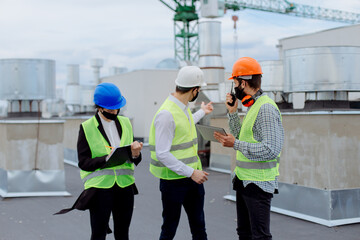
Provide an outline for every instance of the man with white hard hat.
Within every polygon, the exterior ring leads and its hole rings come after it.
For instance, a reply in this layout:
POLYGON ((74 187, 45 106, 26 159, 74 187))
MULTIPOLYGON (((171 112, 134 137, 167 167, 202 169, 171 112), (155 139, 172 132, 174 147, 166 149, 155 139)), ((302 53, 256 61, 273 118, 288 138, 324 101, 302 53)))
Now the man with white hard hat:
POLYGON ((195 66, 187 66, 180 69, 175 81, 176 85, 176 89, 175 93, 170 94, 155 115, 150 130, 149 141, 151 156, 150 171, 156 177, 160 178, 160 189, 162 197, 163 210, 162 214, 163 218, 163 222, 160 240, 170 240, 174 238, 180 218, 181 208, 183 206, 187 214, 192 235, 192 239, 203 240, 207 240, 207 236, 205 227, 204 206, 204 197, 205 193, 203 184, 207 179, 208 173, 202 170, 202 166, 198 154, 197 134, 195 124, 203 117, 207 114, 211 113, 213 109, 212 102, 207 103, 201 102, 201 109, 192 115, 187 103, 195 101, 199 93, 201 86, 206 86, 204 79, 204 75, 201 69, 195 66))

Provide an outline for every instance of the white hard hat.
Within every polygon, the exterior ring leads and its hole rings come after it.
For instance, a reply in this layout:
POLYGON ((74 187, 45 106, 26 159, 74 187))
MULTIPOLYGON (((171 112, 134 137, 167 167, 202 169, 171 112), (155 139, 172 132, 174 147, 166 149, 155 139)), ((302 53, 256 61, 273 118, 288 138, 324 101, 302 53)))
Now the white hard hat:
POLYGON ((204 76, 203 72, 199 67, 195 66, 185 66, 180 69, 178 73, 177 77, 175 81, 176 85, 180 87, 189 88, 199 86, 206 86, 206 84, 204 81, 204 76))

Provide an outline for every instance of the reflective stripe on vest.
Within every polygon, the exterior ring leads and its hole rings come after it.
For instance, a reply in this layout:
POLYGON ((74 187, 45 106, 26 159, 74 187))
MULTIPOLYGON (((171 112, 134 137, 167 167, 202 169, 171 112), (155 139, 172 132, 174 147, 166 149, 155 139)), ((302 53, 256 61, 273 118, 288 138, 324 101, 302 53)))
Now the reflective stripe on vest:
MULTIPOLYGON (((82 179, 83 183, 84 183, 89 179, 100 176, 107 175, 114 175, 114 170, 110 169, 103 169, 105 170, 96 171, 91 173, 82 179)), ((123 175, 134 175, 134 170, 130 169, 116 169, 115 172, 116 172, 116 176, 123 175)))
MULTIPOLYGON (((197 144, 198 140, 198 138, 193 139, 192 141, 180 144, 174 145, 171 146, 170 151, 173 151, 186 149, 192 147, 192 146, 197 144)), ((153 145, 149 145, 149 150, 151 151, 155 151, 155 146, 153 145)))
MULTIPOLYGON (((124 164, 104 169, 98 169, 94 171, 87 171, 81 170, 80 173, 81 178, 84 183, 84 188, 87 189, 92 187, 99 188, 108 188, 112 187, 116 182, 119 187, 126 187, 134 183, 135 180, 133 174, 134 164, 127 161, 124 164)), ((109 145, 109 144, 101 133, 98 128, 99 124, 95 116, 82 123, 84 131, 85 136, 90 148, 91 152, 91 158, 102 157, 107 155, 110 153, 110 149, 105 147, 109 145)), ((116 117, 122 128, 122 134, 120 137, 120 147, 130 145, 133 140, 133 135, 131 122, 128 118, 121 116, 116 117)), ((87 160, 91 162, 91 159, 87 160)))
MULTIPOLYGON (((195 156, 193 157, 181 159, 177 159, 184 163, 187 164, 196 163, 198 160, 197 156, 195 156)), ((159 161, 158 161, 151 159, 151 164, 157 167, 167 167, 164 164, 159 161)))
MULTIPOLYGON (((279 175, 279 161, 280 153, 276 159, 260 161, 256 161, 248 159, 241 151, 237 151, 236 158, 236 162, 235 173, 240 180, 259 181, 270 181, 275 180, 275 177, 279 175)), ((271 104, 280 112, 275 102, 267 96, 265 95, 258 98, 248 111, 246 115, 243 120, 238 140, 250 143, 259 143, 254 137, 253 128, 260 109, 262 105, 267 104, 271 104)))
POLYGON ((246 162, 236 161, 236 166, 241 168, 248 169, 270 169, 276 167, 279 162, 280 162, 280 158, 278 157, 275 159, 278 161, 266 162, 254 162, 256 161, 250 162, 246 162))
POLYGON ((172 140, 172 144, 170 148, 170 153, 178 160, 182 162, 188 166, 194 169, 202 169, 200 160, 197 154, 198 150, 197 147, 198 141, 197 134, 192 114, 189 108, 186 110, 189 117, 189 119, 186 115, 183 110, 176 103, 167 98, 155 115, 151 125, 149 137, 149 142, 151 158, 150 167, 150 172, 156 177, 169 180, 172 179, 180 179, 186 177, 179 175, 168 168, 162 163, 158 160, 156 155, 155 136, 155 129, 154 122, 158 113, 163 110, 170 112, 175 123, 175 127, 174 136, 172 140))

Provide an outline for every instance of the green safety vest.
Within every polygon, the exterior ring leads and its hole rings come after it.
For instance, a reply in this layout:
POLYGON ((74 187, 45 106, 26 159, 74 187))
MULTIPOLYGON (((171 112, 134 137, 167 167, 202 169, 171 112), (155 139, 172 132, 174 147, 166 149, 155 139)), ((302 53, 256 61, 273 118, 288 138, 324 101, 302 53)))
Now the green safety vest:
MULTIPOLYGON (((81 178, 84 183, 84 188, 87 189, 92 187, 99 188, 111 188, 116 182, 119 186, 123 188, 133 184, 135 180, 133 175, 134 171, 134 164, 129 162, 125 162, 124 164, 110 168, 98 169, 94 171, 87 171, 81 170, 80 173, 81 178)), ((85 135, 91 151, 92 158, 108 155, 112 151, 108 148, 104 146, 109 146, 109 144, 98 129, 99 124, 95 116, 82 123, 85 135)), ((122 129, 122 135, 120 138, 120 147, 132 144, 133 139, 133 135, 132 126, 129 119, 122 116, 117 117, 121 125, 122 129)))
MULTIPOLYGON (((275 180, 275 177, 279 175, 279 165, 280 153, 276 159, 264 161, 254 161, 250 160, 243 155, 240 151, 237 151, 235 173, 240 180, 261 181, 270 181, 275 180)), ((254 105, 250 108, 243 121, 238 140, 250 143, 259 143, 254 139, 253 132, 253 127, 259 111, 261 106, 264 104, 269 103, 276 107, 280 114, 280 112, 275 102, 266 95, 260 97, 255 101, 254 105)))
POLYGON ((186 115, 183 111, 177 104, 167 98, 156 114, 152 122, 149 137, 149 144, 151 155, 150 172, 156 177, 167 180, 176 179, 186 178, 186 176, 179 175, 168 168, 159 161, 156 156, 155 145, 155 132, 154 121, 157 115, 161 110, 165 110, 169 111, 172 115, 175 122, 175 134, 172 143, 171 147, 170 152, 174 157, 188 166, 194 169, 202 169, 200 158, 198 156, 198 151, 197 134, 191 111, 189 109, 187 110, 190 118, 191 125, 186 115))

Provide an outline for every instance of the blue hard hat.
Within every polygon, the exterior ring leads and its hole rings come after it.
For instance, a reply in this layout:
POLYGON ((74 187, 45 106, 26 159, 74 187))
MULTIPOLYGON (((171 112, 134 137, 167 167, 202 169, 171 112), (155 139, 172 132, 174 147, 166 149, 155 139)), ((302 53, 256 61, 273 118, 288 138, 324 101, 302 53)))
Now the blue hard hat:
POLYGON ((126 99, 122 96, 120 91, 117 86, 111 83, 102 83, 98 85, 97 85, 95 89, 94 96, 94 103, 100 107, 113 110, 114 109, 119 109, 124 106, 125 106, 126 102, 126 99))

